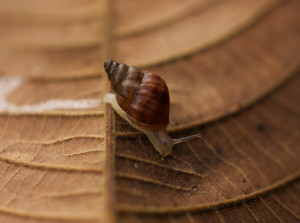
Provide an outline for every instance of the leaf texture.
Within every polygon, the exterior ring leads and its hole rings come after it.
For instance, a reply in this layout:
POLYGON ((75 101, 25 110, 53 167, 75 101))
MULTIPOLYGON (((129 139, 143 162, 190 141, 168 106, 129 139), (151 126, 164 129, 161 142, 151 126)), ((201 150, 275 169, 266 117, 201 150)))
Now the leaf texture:
POLYGON ((143 138, 134 138, 129 141, 123 138, 119 138, 116 143, 116 160, 118 209, 121 213, 120 222, 144 222, 148 221, 175 222, 187 221, 196 222, 205 222, 208 217, 223 222, 295 222, 299 220, 299 210, 297 210, 299 194, 289 195, 291 188, 297 187, 298 181, 293 182, 299 175, 299 129, 298 114, 294 113, 295 105, 300 97, 294 95, 299 85, 299 76, 270 96, 253 106, 238 114, 193 130, 202 132, 204 138, 183 145, 177 146, 170 157, 160 160, 159 155, 152 152, 151 145, 143 138))
MULTIPOLYGON (((267 98, 242 112, 201 127, 197 125, 215 120, 237 111, 257 100, 292 76, 299 67, 299 22, 298 14, 295 10, 300 4, 290 1, 277 6, 278 2, 250 2, 256 6, 253 15, 244 3, 225 1, 214 4, 203 13, 196 14, 183 21, 179 20, 170 25, 126 39, 122 44, 116 46, 116 55, 121 60, 138 61, 147 68, 163 76, 170 87, 171 101, 171 120, 170 131, 194 128, 174 136, 186 135, 190 132, 202 132, 203 139, 177 146, 171 156, 161 160, 158 154, 154 153, 149 141, 139 135, 117 116, 114 121, 116 142, 114 148, 116 155, 115 167, 117 178, 116 185, 119 222, 295 222, 299 221, 298 194, 290 197, 290 189, 295 187, 299 174, 299 108, 295 107, 299 98, 295 98, 300 78, 291 79, 287 84, 267 98), (242 28, 233 22, 212 33, 210 37, 201 39, 202 35, 209 35, 200 29, 215 23, 203 24, 208 20, 201 20, 205 15, 214 17, 223 10, 228 11, 227 4, 238 8, 232 14, 240 12, 245 6, 252 17, 245 20, 242 28), (197 37, 199 41, 187 41, 177 38, 175 32, 181 37, 188 33, 189 38, 197 37), (160 55, 150 58, 151 52, 160 48, 160 55), (133 54, 129 49, 135 47, 141 49, 133 54), (200 25, 197 30, 188 22, 200 25), (194 44, 191 48, 184 44, 194 44), (293 116, 289 111, 297 111, 293 116), (181 23, 185 24, 186 29, 182 28, 181 23), (174 55, 169 48, 175 49, 174 55), (256 20, 261 15, 264 19, 256 20), (217 34, 223 38, 217 39, 217 34)), ((219 15, 219 22, 224 22, 219 15)))
POLYGON ((1 51, 0 61, 1 67, 0 86, 0 170, 1 174, 0 187, 0 222, 103 222, 106 217, 105 180, 106 147, 105 142, 106 128, 102 98, 105 92, 105 80, 99 75, 100 67, 99 61, 102 60, 101 41, 98 36, 103 32, 103 18, 104 2, 96 1, 16 1, 1 1, 1 51))
POLYGON ((13 1, 0 1, 0 182, 0 222, 223 222, 300 222, 299 163, 300 152, 299 143, 299 99, 300 29, 299 0, 257 0, 249 1, 227 0, 190 0, 186 1, 172 0, 143 2, 136 0, 62 0, 47 1, 43 0, 13 1), (110 90, 102 66, 103 61, 109 57, 160 74, 167 82, 171 98, 171 109, 169 130, 174 138, 201 131, 202 138, 175 146, 172 154, 164 159, 159 156, 145 136, 131 127, 103 102, 103 95, 110 90))

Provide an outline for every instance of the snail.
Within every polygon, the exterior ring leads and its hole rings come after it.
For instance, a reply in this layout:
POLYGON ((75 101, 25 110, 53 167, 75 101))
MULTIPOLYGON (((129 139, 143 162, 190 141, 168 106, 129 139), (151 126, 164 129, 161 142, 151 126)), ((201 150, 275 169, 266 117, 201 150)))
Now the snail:
POLYGON ((109 103, 118 114, 129 123, 132 127, 145 133, 156 150, 164 157, 170 154, 174 145, 182 142, 202 136, 198 134, 193 135, 176 139, 172 139, 166 130, 169 123, 170 101, 168 88, 164 80, 159 76, 153 73, 147 71, 143 72, 135 66, 130 66, 110 60, 104 61, 104 67, 114 93, 107 93, 104 99, 106 103, 109 103))

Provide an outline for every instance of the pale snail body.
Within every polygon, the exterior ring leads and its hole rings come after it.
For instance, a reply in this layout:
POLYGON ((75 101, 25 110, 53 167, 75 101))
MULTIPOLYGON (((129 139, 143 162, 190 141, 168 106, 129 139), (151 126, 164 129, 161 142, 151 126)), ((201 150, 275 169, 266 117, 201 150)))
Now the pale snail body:
POLYGON ((169 120, 170 103, 169 92, 166 84, 162 78, 157 75, 150 72, 143 72, 136 67, 118 63, 108 59, 104 64, 104 67, 110 81, 114 93, 110 93, 105 96, 105 102, 111 104, 115 111, 135 128, 145 133, 146 134, 156 150, 163 156, 169 155, 172 151, 173 145, 193 138, 200 137, 200 134, 190 136, 177 139, 172 139, 168 134, 166 130, 169 120))

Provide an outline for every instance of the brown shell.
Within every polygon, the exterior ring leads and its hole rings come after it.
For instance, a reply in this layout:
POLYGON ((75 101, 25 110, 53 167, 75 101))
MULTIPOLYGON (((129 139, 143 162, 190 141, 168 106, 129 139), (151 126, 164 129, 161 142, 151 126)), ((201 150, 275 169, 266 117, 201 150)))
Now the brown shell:
POLYGON ((128 66, 124 64, 120 64, 111 60, 107 60, 104 64, 105 69, 107 73, 113 89, 117 95, 117 101, 121 108, 126 112, 129 119, 133 122, 145 128, 152 129, 165 129, 169 122, 169 117, 170 103, 169 92, 166 84, 162 78, 155 74, 148 72, 143 73, 141 70, 133 66, 128 66))

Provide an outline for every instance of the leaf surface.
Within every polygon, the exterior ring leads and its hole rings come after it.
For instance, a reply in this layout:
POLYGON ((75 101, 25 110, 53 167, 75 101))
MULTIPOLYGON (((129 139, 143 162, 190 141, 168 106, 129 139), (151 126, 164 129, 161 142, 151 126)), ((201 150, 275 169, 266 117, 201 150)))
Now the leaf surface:
POLYGON ((246 1, 228 0, 176 1, 172 0, 143 2, 136 0, 81 0, 27 1, 14 0, 0 2, 0 179, 0 222, 224 222, 300 222, 299 185, 300 164, 299 131, 299 94, 300 35, 299 0, 260 0, 246 1), (132 127, 103 102, 103 97, 110 89, 101 64, 107 57, 160 74, 168 84, 171 100, 170 124, 168 130, 174 138, 201 132, 202 138, 174 146, 173 154, 162 160, 145 136, 132 127))

